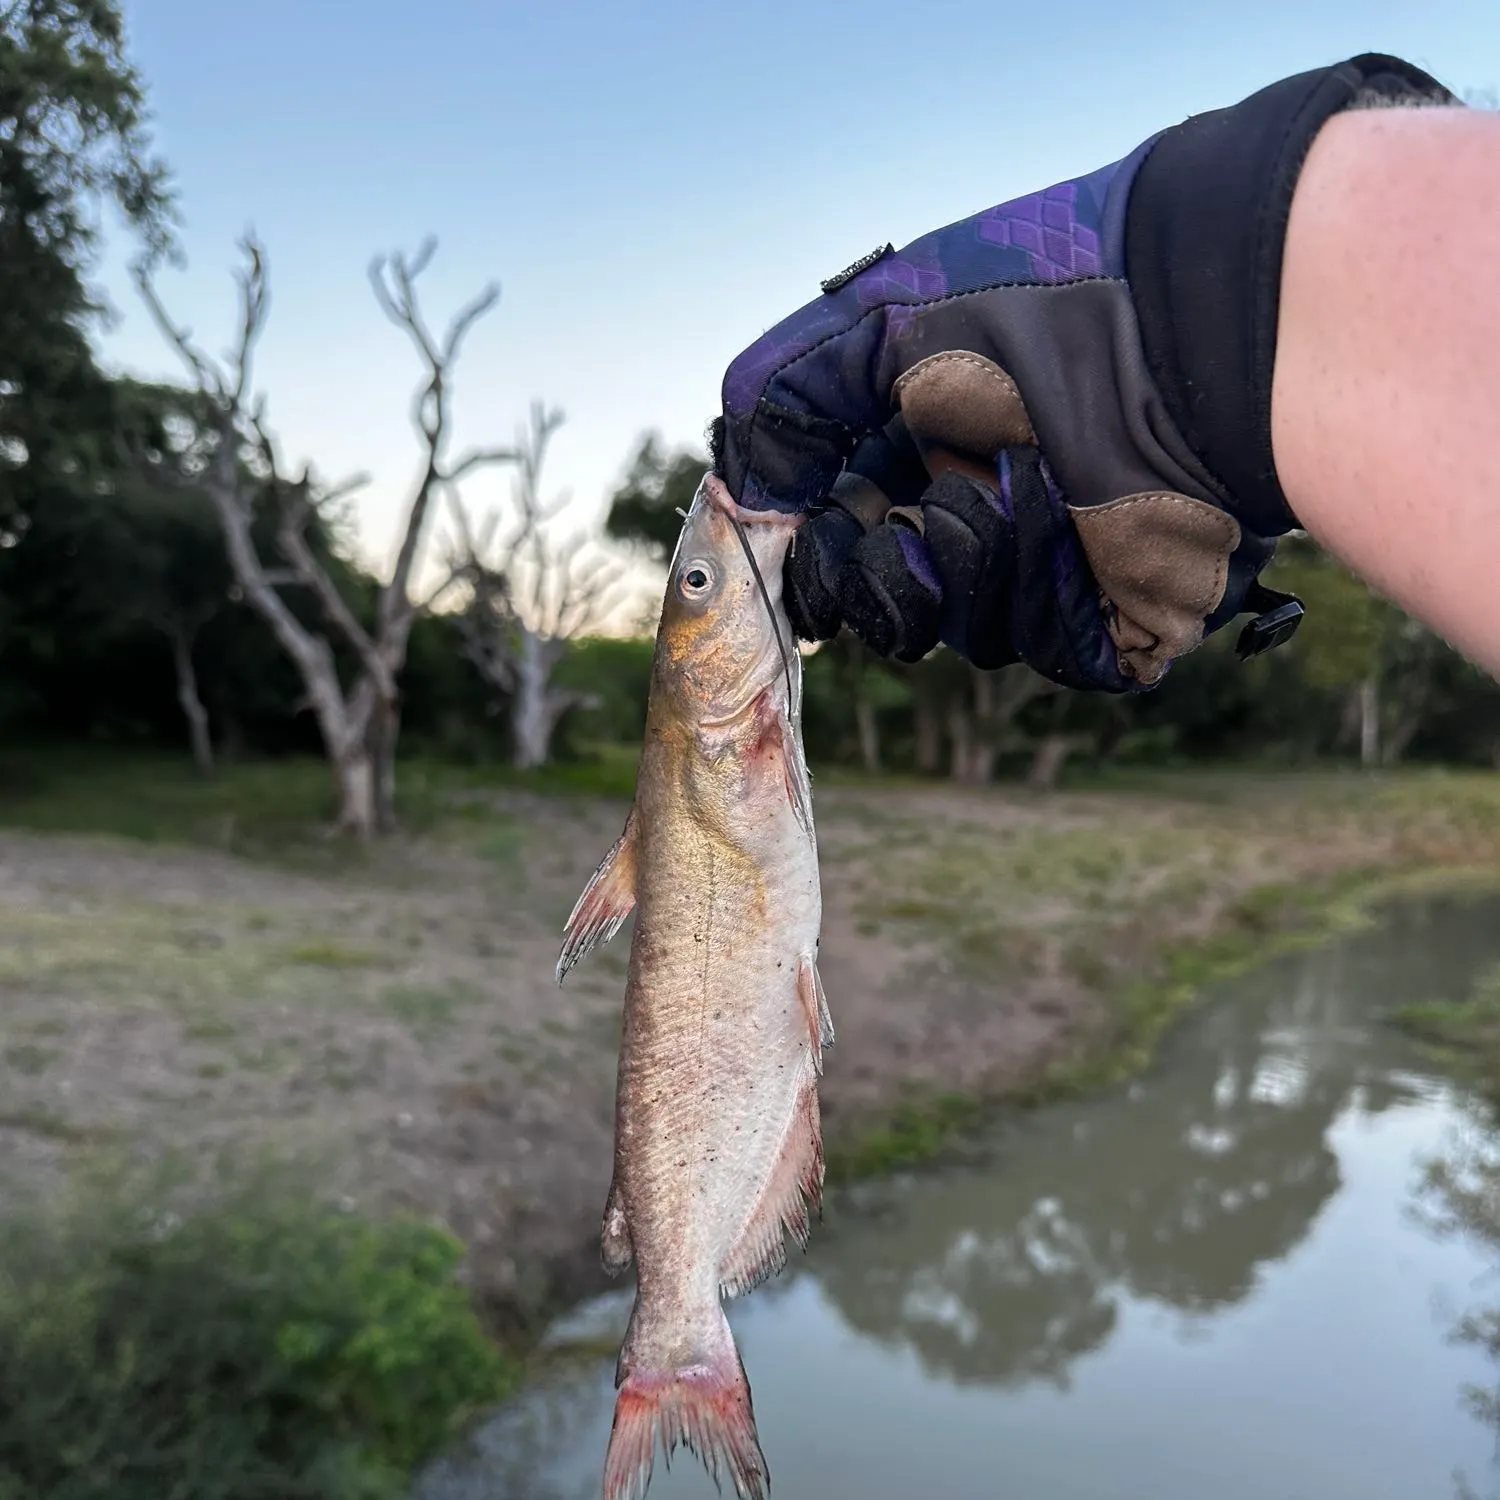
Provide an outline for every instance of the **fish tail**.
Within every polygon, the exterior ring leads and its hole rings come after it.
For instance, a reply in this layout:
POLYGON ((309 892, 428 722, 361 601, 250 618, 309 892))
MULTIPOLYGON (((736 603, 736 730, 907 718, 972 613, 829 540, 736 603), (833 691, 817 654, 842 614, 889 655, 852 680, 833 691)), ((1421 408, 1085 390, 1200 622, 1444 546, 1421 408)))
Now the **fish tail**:
POLYGON ((621 1376, 603 1477, 603 1500, 644 1500, 653 1472, 658 1435, 668 1464, 677 1446, 684 1445, 702 1461, 717 1486, 726 1471, 738 1500, 768 1500, 769 1473, 758 1439, 747 1378, 723 1308, 715 1304, 713 1325, 704 1347, 682 1348, 661 1358, 644 1358, 635 1335, 635 1316, 621 1358, 621 1376))

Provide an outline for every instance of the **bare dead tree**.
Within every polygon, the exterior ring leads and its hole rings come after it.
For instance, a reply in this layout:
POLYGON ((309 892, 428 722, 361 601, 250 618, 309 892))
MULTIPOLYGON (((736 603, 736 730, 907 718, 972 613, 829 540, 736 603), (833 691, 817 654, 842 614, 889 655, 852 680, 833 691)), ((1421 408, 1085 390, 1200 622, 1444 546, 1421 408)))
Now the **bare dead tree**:
POLYGON ((458 537, 450 553, 450 573, 442 591, 461 584, 469 596, 460 616, 465 653, 485 682, 507 705, 514 765, 529 770, 549 762, 554 734, 570 710, 597 705, 597 697, 558 686, 552 679, 572 640, 598 627, 621 599, 622 573, 615 560, 591 547, 587 532, 558 535, 556 523, 568 500, 566 494, 549 503, 543 499, 541 477, 548 445, 563 420, 562 412, 535 403, 528 428, 517 435, 514 491, 508 510, 494 509, 476 534, 461 500, 453 498, 458 537))
POLYGON ((451 420, 449 378, 466 334, 498 301, 499 289, 492 283, 455 315, 441 341, 432 336, 419 307, 415 285, 437 247, 430 237, 414 256, 376 257, 368 272, 380 307, 409 336, 424 368, 413 405, 413 420, 426 459, 406 513, 394 569, 379 591, 373 630, 362 625, 308 538, 312 517, 363 485, 364 477, 327 489, 307 469, 295 480, 286 477, 265 420, 265 400, 253 393, 253 353, 267 322, 269 291, 264 250, 252 234, 240 242, 246 265, 237 275, 241 316, 235 345, 223 361, 208 357, 167 313, 145 268, 137 268, 136 283, 161 332, 181 358, 209 413, 195 478, 213 501, 238 589, 297 668, 334 772, 340 830, 365 838, 394 824, 394 757, 399 721, 399 686, 412 624, 419 609, 408 590, 434 499, 482 467, 510 462, 517 456, 508 448, 474 449, 451 461, 447 457, 451 420), (348 685, 341 680, 328 634, 307 627, 289 607, 281 591, 288 586, 310 591, 326 629, 348 649, 358 665, 348 685), (271 506, 278 565, 269 565, 258 549, 254 527, 261 505, 271 506))

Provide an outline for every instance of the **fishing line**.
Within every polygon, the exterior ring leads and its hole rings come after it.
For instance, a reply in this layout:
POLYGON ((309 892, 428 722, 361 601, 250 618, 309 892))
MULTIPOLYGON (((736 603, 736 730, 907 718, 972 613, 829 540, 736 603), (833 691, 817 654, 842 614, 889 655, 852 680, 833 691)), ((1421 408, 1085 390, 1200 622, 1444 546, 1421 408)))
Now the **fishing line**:
POLYGON ((770 619, 783 665, 788 689, 788 711, 795 713, 796 709, 789 654, 783 639, 776 613, 769 596, 769 592, 755 558, 743 524, 737 516, 730 514, 730 519, 750 567, 770 619))

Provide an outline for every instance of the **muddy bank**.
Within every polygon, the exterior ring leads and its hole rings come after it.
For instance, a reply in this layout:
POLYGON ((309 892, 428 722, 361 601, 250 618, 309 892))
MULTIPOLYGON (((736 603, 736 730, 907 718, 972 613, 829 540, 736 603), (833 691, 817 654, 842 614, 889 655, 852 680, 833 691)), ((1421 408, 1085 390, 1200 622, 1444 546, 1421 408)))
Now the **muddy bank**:
MULTIPOLYGON (((315 873, 192 849, 0 831, 0 1178, 46 1184, 87 1153, 260 1145, 308 1154, 336 1190, 365 1205, 397 1204, 440 1215, 471 1247, 471 1278, 485 1306, 512 1317, 598 1285, 595 1234, 609 1174, 615 1054, 629 930, 557 987, 551 977, 561 923, 578 890, 623 823, 623 802, 469 790, 432 834, 396 844, 354 867, 315 873)), ((1239 949, 1312 917, 1351 878, 1430 867, 1500 866, 1500 790, 1495 778, 1209 777, 1202 775, 1040 798, 1020 791, 818 784, 826 911, 821 963, 840 1038, 824 1077, 825 1135, 833 1164, 879 1165, 883 1126, 895 1110, 942 1112, 956 1101, 1027 1095, 1044 1080, 1086 1079, 1188 991, 1182 945, 1228 936, 1239 949)))

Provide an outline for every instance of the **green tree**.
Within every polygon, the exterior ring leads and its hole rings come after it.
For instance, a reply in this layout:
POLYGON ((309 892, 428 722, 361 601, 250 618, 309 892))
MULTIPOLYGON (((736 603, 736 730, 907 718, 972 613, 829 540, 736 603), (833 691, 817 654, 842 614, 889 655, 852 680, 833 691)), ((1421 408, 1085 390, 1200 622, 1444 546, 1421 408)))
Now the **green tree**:
POLYGON ((0 5, 0 518, 12 543, 24 535, 36 504, 61 481, 108 459, 111 394, 93 359, 88 336, 103 310, 85 280, 96 256, 104 206, 113 205, 137 238, 148 263, 172 254, 173 208, 163 165, 151 154, 141 80, 127 58, 120 6, 113 0, 14 0, 0 5))
MULTIPOLYGON (((304 719, 297 719, 298 685, 261 620, 236 595, 216 516, 195 465, 202 415, 196 397, 182 389, 120 380, 104 386, 116 440, 110 463, 87 475, 59 476, 32 517, 23 546, 0 547, 0 730, 8 738, 178 739, 185 716, 194 755, 206 767, 216 742, 269 749, 310 748, 304 719)), ((308 519, 306 543, 360 619, 372 618, 376 586, 339 553, 333 518, 318 512, 308 519)), ((274 550, 275 513, 269 505, 260 507, 252 527, 258 547, 274 550)), ((306 589, 292 592, 288 607, 306 625, 317 621, 317 603, 306 589)))
POLYGON ((187 434, 199 418, 190 394, 172 387, 150 387, 121 382, 120 424, 137 462, 123 470, 119 483, 111 488, 110 558, 95 576, 95 586, 107 589, 114 609, 126 620, 143 622, 161 633, 170 647, 178 703, 186 720, 194 761, 202 772, 211 769, 214 760, 208 713, 200 689, 194 654, 201 629, 230 601, 232 579, 218 525, 208 499, 184 465, 191 446, 187 434))
POLYGON ((1433 653, 1426 635, 1396 608, 1309 541, 1294 538, 1282 544, 1275 571, 1276 582, 1302 597, 1308 608, 1308 618, 1293 644, 1309 684, 1341 693, 1345 699, 1345 735, 1357 735, 1362 764, 1375 765, 1398 758, 1413 733, 1413 714, 1420 715, 1433 653))
POLYGON ((668 561, 682 527, 681 511, 687 511, 710 461, 692 448, 668 451, 658 433, 644 435, 631 461, 624 482, 613 493, 605 522, 606 535, 635 546, 650 560, 662 563, 668 561))

